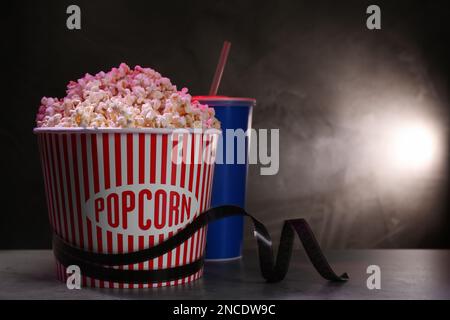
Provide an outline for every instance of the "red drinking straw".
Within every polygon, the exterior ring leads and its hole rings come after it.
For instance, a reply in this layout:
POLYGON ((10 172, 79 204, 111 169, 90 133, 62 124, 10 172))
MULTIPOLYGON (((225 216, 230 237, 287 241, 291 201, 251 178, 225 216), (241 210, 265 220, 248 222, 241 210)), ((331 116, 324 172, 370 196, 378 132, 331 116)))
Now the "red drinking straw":
POLYGON ((214 75, 213 81, 210 88, 209 95, 213 96, 217 95, 217 93, 220 83, 222 76, 227 60, 229 52, 231 46, 231 42, 227 41, 224 41, 218 64, 214 75))

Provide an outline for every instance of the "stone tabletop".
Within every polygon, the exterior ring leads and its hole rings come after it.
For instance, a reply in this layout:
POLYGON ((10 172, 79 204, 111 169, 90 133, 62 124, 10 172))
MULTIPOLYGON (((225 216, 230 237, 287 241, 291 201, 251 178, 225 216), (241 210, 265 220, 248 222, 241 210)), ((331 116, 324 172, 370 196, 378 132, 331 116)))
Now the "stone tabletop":
POLYGON ((206 262, 204 277, 193 283, 181 286, 146 289, 99 289, 83 288, 79 290, 69 290, 64 283, 58 282, 55 277, 53 255, 50 250, 0 250, 0 299, 189 299, 193 300, 204 299, 450 299, 450 250, 355 250, 327 251, 326 255, 337 273, 347 272, 351 279, 346 283, 331 283, 321 278, 315 271, 302 251, 294 251, 289 272, 282 282, 271 284, 265 283, 260 274, 256 252, 245 251, 242 259, 226 262, 206 262), (381 276, 381 289, 368 290, 367 281, 369 275, 366 268, 371 265, 380 266, 381 276))

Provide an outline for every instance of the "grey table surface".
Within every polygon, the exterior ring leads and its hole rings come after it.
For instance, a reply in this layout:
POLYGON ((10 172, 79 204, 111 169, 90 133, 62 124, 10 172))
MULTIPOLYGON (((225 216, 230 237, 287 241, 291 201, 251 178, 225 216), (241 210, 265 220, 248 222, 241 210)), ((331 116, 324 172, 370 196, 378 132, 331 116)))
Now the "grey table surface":
POLYGON ((450 250, 346 250, 325 252, 337 273, 347 271, 351 279, 345 283, 332 283, 322 279, 315 271, 302 251, 294 251, 289 272, 282 282, 271 284, 265 283, 261 277, 256 253, 251 251, 245 252, 242 259, 228 262, 206 262, 204 277, 192 283, 182 286, 178 286, 148 289, 101 289, 83 288, 79 290, 68 290, 65 284, 57 281, 54 274, 53 253, 49 250, 0 250, 0 299, 190 299, 194 300, 205 299, 450 299, 450 250), (368 277, 367 270, 368 265, 378 265, 381 270, 381 289, 368 290, 366 283, 368 277))

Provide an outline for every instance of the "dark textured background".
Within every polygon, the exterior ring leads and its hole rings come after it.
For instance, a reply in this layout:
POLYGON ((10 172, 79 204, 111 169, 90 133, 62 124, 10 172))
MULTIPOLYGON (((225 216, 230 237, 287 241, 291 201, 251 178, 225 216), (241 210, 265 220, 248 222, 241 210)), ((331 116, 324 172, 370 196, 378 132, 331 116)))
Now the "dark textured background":
MULTIPOLYGON (((280 128, 280 173, 275 176, 259 176, 257 166, 250 167, 248 209, 267 224, 276 239, 283 219, 299 216, 308 217, 322 245, 333 248, 412 247, 450 247, 449 233, 447 160, 449 100, 448 89, 448 11, 444 1, 291 1, 166 1, 118 1, 114 2, 100 1, 19 1, 2 5, 3 52, 8 54, 2 65, 4 112, 0 132, 3 151, 0 160, 2 176, 2 213, 0 217, 0 248, 42 248, 50 246, 50 230, 48 226, 36 140, 32 133, 35 114, 42 96, 63 96, 66 83, 83 75, 109 69, 123 61, 132 66, 136 64, 155 68, 180 87, 187 86, 193 94, 204 94, 208 88, 223 40, 232 40, 231 54, 220 90, 222 94, 254 97, 259 101, 254 113, 254 128, 280 128), (377 154, 374 141, 383 140, 382 131, 389 119, 407 119, 411 115, 432 122, 444 139, 440 163, 425 174, 396 177, 382 170, 383 154, 377 154), (367 6, 374 2, 382 8, 382 30, 370 31, 365 26, 367 6), (82 12, 82 31, 69 31, 66 27, 66 6, 78 3, 82 12)), ((251 235, 247 232, 246 245, 252 246, 251 235)))

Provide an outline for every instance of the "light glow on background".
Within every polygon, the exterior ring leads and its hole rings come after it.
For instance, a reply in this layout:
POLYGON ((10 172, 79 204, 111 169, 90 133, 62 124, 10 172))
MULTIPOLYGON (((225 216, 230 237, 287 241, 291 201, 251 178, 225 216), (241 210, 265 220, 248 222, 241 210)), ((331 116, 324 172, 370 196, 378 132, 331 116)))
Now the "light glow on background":
POLYGON ((389 134, 389 147, 387 151, 393 166, 399 170, 423 170, 432 166, 438 151, 437 137, 432 127, 426 125, 420 121, 416 122, 399 124, 394 127, 389 134))

